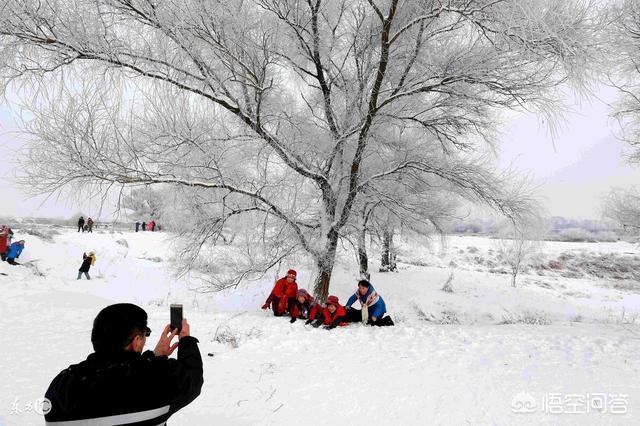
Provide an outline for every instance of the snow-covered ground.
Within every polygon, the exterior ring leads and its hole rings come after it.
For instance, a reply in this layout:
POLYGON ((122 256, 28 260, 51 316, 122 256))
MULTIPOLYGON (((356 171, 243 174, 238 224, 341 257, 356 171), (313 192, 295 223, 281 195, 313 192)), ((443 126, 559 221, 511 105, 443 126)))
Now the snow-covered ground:
MULTIPOLYGON (((188 278, 174 279, 170 273, 172 259, 170 234, 96 231, 92 234, 79 234, 71 230, 39 228, 42 238, 16 228, 16 239, 27 240, 20 267, 0 263, 0 319, 3 337, 0 355, 0 426, 43 424, 43 417, 34 412, 34 402, 42 396, 51 379, 62 369, 85 358, 91 352, 90 333, 93 318, 102 307, 121 300, 136 303, 148 310, 153 339, 168 321, 168 303, 183 302, 193 335, 200 339, 205 366, 205 383, 201 396, 170 419, 170 425, 272 425, 291 424, 328 425, 343 423, 362 425, 485 424, 497 425, 542 424, 640 424, 640 284, 627 276, 598 278, 575 268, 581 263, 553 264, 548 262, 587 258, 602 262, 611 259, 622 262, 625 275, 639 256, 637 247, 625 242, 594 244, 546 243, 539 265, 520 277, 518 288, 512 288, 495 256, 494 241, 478 237, 451 237, 445 247, 402 246, 398 273, 373 273, 372 280, 395 320, 396 327, 372 328, 356 324, 329 331, 289 322, 259 309, 271 288, 273 275, 222 293, 193 293, 188 278), (83 250, 98 252, 91 281, 75 280, 83 250), (453 294, 441 290, 453 271, 453 294)), ((346 254, 337 265, 331 290, 343 303, 355 289, 353 254, 346 254)), ((311 269, 298 268, 300 287, 309 287, 313 278, 311 269)))

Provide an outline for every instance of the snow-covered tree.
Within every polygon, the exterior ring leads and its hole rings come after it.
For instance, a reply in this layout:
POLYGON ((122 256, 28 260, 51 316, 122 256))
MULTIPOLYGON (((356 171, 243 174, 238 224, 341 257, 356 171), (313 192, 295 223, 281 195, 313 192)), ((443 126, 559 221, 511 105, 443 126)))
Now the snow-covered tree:
POLYGON ((615 6, 612 9, 613 18, 610 28, 611 39, 610 37, 611 70, 607 74, 607 83, 611 84, 619 89, 620 99, 614 106, 612 114, 617 120, 622 131, 621 137, 630 144, 633 149, 629 159, 633 162, 640 163, 640 3, 634 0, 623 0, 611 3, 615 6))
POLYGON ((32 136, 26 159, 26 173, 36 191, 56 191, 71 183, 94 184, 105 190, 128 184, 165 184, 197 192, 202 212, 214 212, 218 231, 231 221, 244 220, 260 228, 268 241, 278 240, 284 252, 298 247, 313 257, 318 273, 314 291, 321 298, 327 294, 340 235, 351 220, 359 197, 379 180, 408 174, 422 180, 433 175, 460 188, 509 216, 518 216, 521 207, 506 195, 498 178, 476 181, 476 153, 495 142, 496 112, 504 108, 525 108, 552 115, 564 83, 581 85, 590 69, 589 50, 600 27, 595 17, 597 2, 543 0, 243 0, 4 0, 0 5, 0 74, 4 83, 16 82, 12 90, 23 90, 25 105, 32 113, 28 128, 32 136))
POLYGON ((124 196, 122 201, 123 207, 130 211, 130 215, 134 219, 146 220, 153 219, 158 219, 162 211, 163 205, 163 194, 161 190, 156 190, 147 186, 137 188, 133 188, 129 193, 124 196))
POLYGON ((621 226, 627 231, 631 233, 636 234, 640 232, 640 192, 635 186, 627 189, 612 189, 603 200, 602 209, 603 216, 614 221, 621 226))
POLYGON ((517 221, 507 220, 498 226, 497 234, 498 238, 495 241, 496 250, 500 258, 508 265, 511 276, 511 286, 516 287, 518 274, 526 269, 527 262, 533 259, 543 246, 543 241, 548 227, 546 223, 538 214, 541 210, 533 210, 529 215, 521 217, 517 221))

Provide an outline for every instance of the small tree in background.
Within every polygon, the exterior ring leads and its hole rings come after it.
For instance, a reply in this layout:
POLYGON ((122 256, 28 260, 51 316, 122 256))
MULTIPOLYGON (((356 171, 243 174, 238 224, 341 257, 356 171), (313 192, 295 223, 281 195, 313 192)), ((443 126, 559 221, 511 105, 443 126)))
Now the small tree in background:
POLYGON ((636 186, 628 189, 612 189, 604 199, 602 205, 602 213, 604 217, 612 220, 621 226, 627 233, 636 234, 640 233, 640 193, 636 186))
POLYGON ((546 226, 543 220, 538 216, 532 216, 519 222, 511 221, 504 221, 498 228, 498 238, 495 245, 499 256, 504 260, 510 269, 511 277, 511 286, 515 288, 517 283, 517 276, 526 269, 527 264, 540 250, 544 244, 543 240, 546 230, 546 226))
POLYGON ((132 219, 146 220, 151 219, 158 219, 161 214, 163 206, 163 191, 158 188, 154 188, 147 186, 132 188, 129 194, 125 195, 122 200, 122 207, 131 212, 127 215, 132 219))

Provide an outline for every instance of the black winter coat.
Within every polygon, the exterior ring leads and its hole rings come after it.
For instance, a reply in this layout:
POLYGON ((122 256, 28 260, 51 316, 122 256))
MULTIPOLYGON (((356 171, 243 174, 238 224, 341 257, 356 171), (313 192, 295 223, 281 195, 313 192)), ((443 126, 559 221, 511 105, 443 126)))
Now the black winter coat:
POLYGON ((79 267, 79 272, 88 272, 90 268, 92 260, 91 256, 87 256, 86 254, 83 254, 83 261, 80 268, 79 267))
POLYGON ((156 357, 151 350, 141 354, 130 351, 123 351, 107 354, 93 353, 83 362, 71 366, 64 370, 53 380, 45 394, 51 402, 51 411, 44 416, 47 424, 55 425, 59 422, 65 422, 75 420, 84 420, 83 425, 98 424, 95 419, 109 417, 106 422, 101 424, 156 425, 163 424, 173 414, 194 400, 200 393, 203 383, 203 365, 196 338, 190 336, 180 339, 177 360, 165 356, 156 357))

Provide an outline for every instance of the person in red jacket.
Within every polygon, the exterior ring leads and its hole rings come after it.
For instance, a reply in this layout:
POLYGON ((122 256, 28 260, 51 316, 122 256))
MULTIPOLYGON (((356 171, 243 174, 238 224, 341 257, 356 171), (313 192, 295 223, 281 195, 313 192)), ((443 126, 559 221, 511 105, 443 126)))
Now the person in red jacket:
POLYGON ((296 281, 297 273, 295 270, 291 269, 287 271, 286 276, 277 280, 272 291, 262 307, 263 310, 271 307, 275 316, 282 316, 291 311, 293 307, 298 289, 296 281))
POLYGON ((320 305, 316 303, 315 299, 304 289, 299 289, 298 291, 291 310, 290 309, 291 318, 290 322, 292 323, 299 319, 306 319, 308 324, 309 323, 317 318, 321 311, 320 305))
POLYGON ((0 225, 0 256, 2 261, 6 261, 6 255, 8 251, 9 247, 10 236, 9 233, 10 229, 4 225, 0 225))
POLYGON ((338 326, 343 326, 348 325, 346 318, 347 313, 344 306, 340 305, 339 300, 337 296, 330 295, 325 302, 326 306, 316 320, 312 324, 312 326, 317 328, 321 325, 326 329, 332 329, 338 326))

